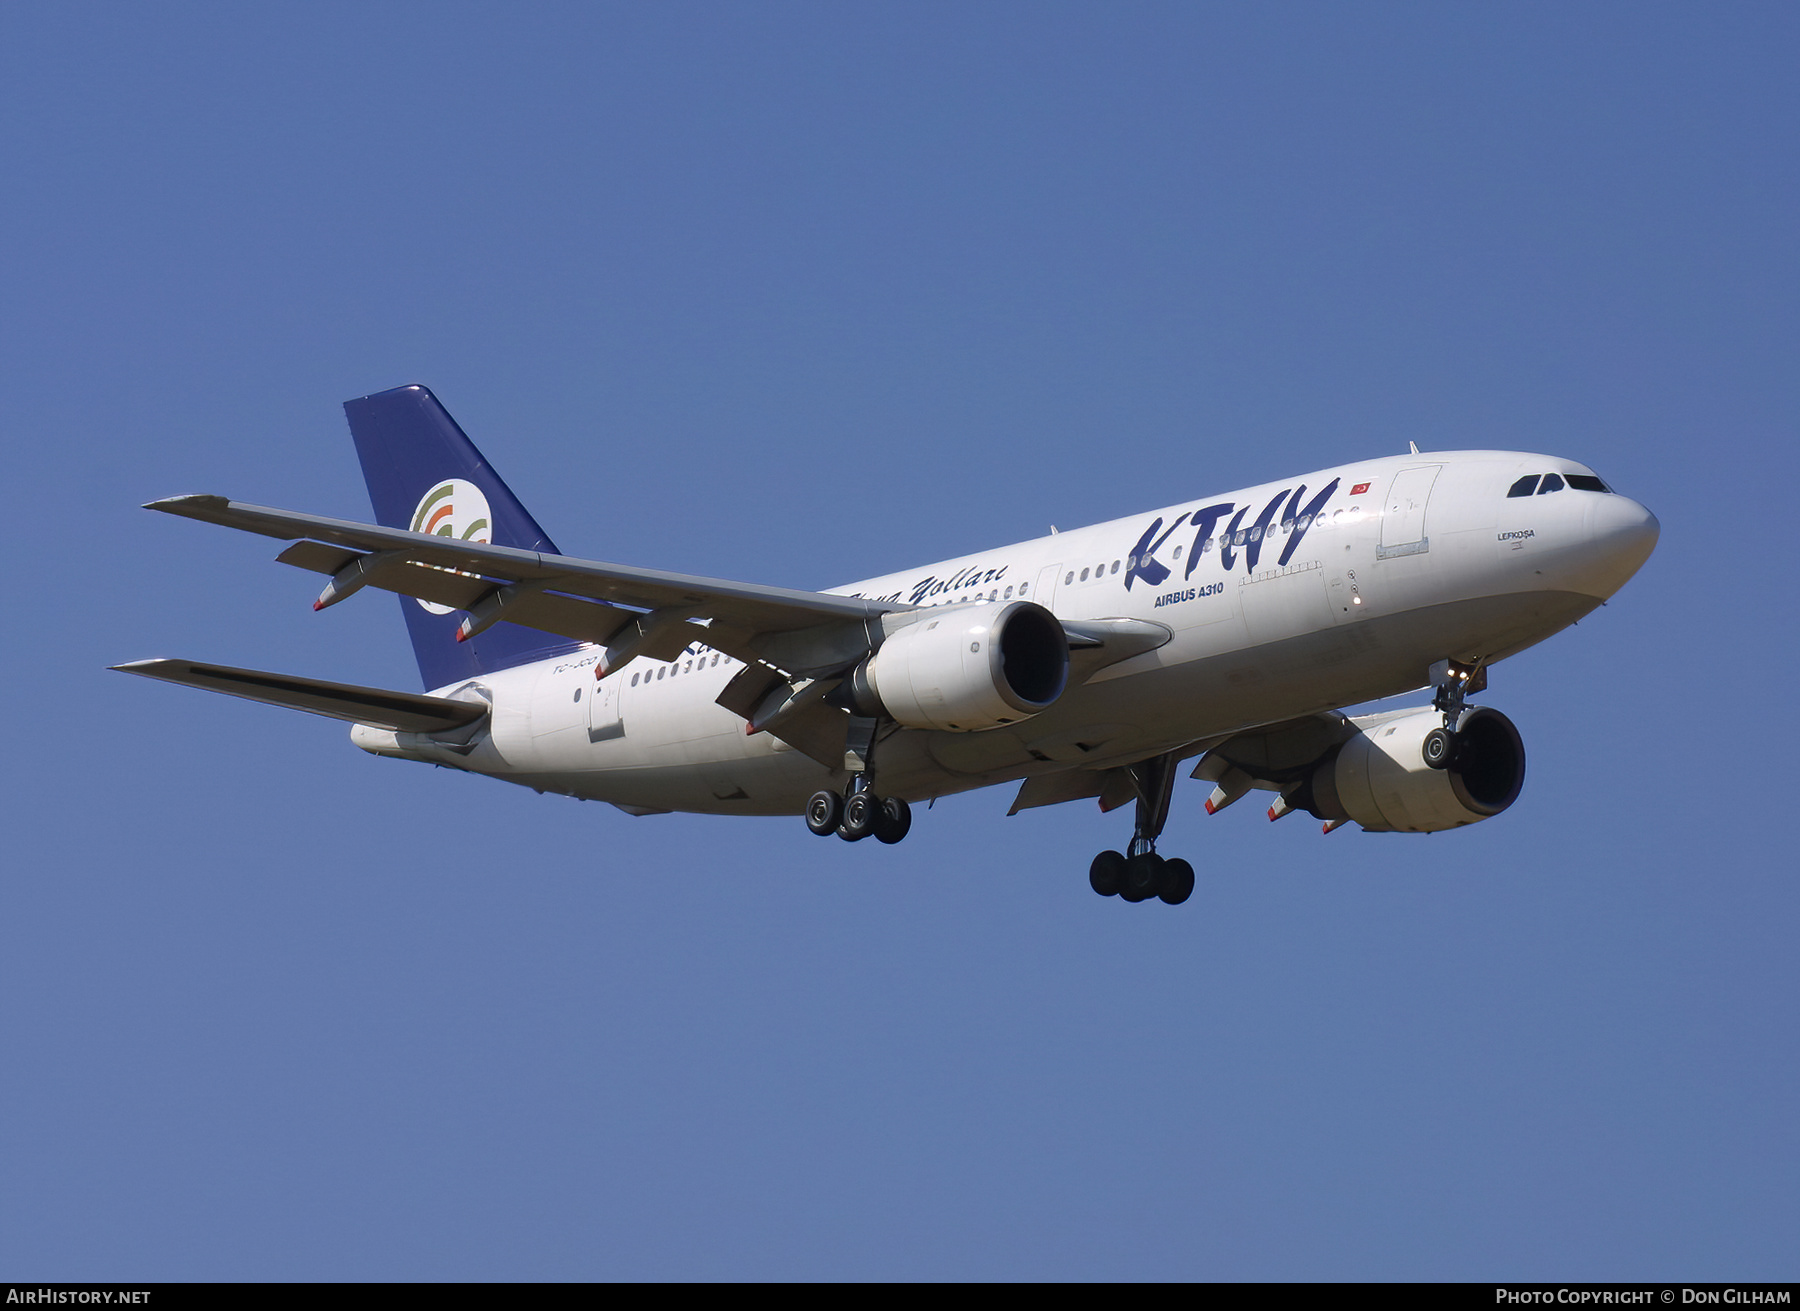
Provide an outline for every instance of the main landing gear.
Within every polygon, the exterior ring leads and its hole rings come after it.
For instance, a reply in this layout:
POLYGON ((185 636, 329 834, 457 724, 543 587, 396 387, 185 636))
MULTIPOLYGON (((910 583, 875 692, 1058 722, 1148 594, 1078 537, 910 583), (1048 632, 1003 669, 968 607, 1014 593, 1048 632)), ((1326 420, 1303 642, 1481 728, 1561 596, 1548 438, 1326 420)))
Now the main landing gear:
POLYGON ((1482 692, 1488 685, 1486 671, 1479 663, 1472 665, 1446 660, 1434 665, 1429 678, 1437 686, 1432 705, 1444 715, 1444 727, 1431 730, 1420 745, 1423 762, 1431 769, 1444 770, 1454 766, 1458 747, 1457 726, 1465 710, 1465 695, 1482 692))
POLYGON ((911 824, 910 806, 900 797, 879 797, 873 788, 871 759, 878 727, 876 719, 853 717, 847 737, 845 765, 852 777, 843 794, 823 789, 809 799, 805 812, 806 825, 814 835, 827 836, 834 832, 846 841, 854 842, 872 836, 884 844, 897 844, 907 835, 911 824))
POLYGON ((910 806, 899 797, 878 797, 866 780, 866 775, 856 775, 847 796, 828 790, 820 790, 809 799, 805 813, 806 826, 817 836, 828 836, 834 832, 846 841, 859 841, 871 835, 884 844, 898 843, 907 835, 911 824, 910 806))
POLYGON ((1177 760, 1172 752, 1128 767, 1137 793, 1134 835, 1125 854, 1110 850, 1099 853, 1090 865, 1090 885, 1096 893, 1136 903, 1156 897, 1173 906, 1188 900, 1196 884, 1193 866, 1183 858, 1166 859, 1155 852, 1155 843, 1167 820, 1177 760))

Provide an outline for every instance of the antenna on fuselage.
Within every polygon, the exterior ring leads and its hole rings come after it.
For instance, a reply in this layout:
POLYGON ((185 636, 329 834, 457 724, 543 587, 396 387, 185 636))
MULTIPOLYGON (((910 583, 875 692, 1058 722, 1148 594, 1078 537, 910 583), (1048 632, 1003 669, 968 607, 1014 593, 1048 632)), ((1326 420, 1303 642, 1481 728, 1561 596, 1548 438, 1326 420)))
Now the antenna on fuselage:
POLYGON ((1417 456, 1421 453, 1415 441, 1409 441, 1410 454, 1417 456))

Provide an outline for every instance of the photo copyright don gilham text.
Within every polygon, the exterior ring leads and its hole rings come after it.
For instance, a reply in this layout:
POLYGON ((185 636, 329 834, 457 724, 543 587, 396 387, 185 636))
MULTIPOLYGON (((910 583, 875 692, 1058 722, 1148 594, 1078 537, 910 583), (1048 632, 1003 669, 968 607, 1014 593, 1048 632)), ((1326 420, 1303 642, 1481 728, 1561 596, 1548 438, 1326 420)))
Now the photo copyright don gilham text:
POLYGON ((1666 1286, 1649 1288, 1590 1288, 1516 1289, 1496 1287, 1494 1301, 1499 1305, 1631 1306, 1669 1305, 1792 1305, 1792 1290, 1788 1288, 1741 1288, 1733 1286, 1701 1287, 1666 1286))

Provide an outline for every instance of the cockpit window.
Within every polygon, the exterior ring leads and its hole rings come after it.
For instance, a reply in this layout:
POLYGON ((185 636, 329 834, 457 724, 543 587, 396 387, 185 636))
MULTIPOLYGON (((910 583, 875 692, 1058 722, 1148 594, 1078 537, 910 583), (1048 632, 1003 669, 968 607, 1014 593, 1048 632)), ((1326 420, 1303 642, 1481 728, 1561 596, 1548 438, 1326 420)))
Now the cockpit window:
POLYGON ((1552 473, 1545 475, 1537 494, 1541 495, 1555 492, 1561 490, 1564 486, 1563 478, 1559 474, 1552 473))
POLYGON ((1519 479, 1512 485, 1507 494, 1508 498, 1530 497, 1536 489, 1540 475, 1532 474, 1519 479))
POLYGON ((1599 478, 1593 475, 1570 474, 1565 475, 1568 486, 1573 489, 1585 491, 1608 493, 1612 490, 1599 478))

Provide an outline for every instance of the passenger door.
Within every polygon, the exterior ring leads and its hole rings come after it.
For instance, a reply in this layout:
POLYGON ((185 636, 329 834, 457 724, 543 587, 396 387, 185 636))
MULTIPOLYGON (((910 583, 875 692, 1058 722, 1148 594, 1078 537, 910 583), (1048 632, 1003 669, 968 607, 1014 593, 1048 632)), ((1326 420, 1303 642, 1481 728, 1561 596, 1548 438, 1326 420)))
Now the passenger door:
POLYGON ((1395 478, 1385 500, 1377 559, 1383 559, 1427 553, 1429 549, 1429 539, 1426 528, 1426 512, 1431 490, 1442 469, 1442 464, 1403 469, 1395 478))

